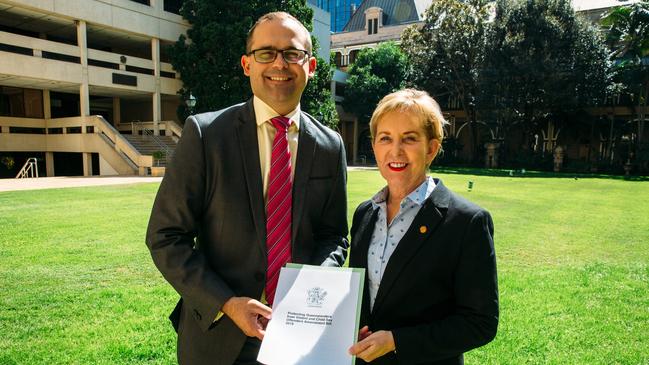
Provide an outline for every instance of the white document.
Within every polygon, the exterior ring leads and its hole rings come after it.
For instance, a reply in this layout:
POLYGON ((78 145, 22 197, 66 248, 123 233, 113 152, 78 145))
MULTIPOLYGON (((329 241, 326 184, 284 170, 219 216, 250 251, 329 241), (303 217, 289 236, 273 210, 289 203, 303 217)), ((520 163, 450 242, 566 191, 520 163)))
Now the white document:
POLYGON ((261 346, 257 361, 267 365, 353 365, 354 357, 348 354, 348 349, 356 342, 359 326, 361 304, 364 280, 364 269, 330 268, 312 266, 288 264, 281 270, 271 319, 268 325, 261 346))

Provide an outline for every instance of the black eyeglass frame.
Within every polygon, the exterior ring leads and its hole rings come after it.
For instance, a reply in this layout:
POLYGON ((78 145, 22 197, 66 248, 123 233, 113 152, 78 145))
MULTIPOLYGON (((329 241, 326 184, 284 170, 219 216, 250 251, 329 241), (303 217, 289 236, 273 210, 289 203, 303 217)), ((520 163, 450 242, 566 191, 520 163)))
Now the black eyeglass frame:
POLYGON ((307 60, 312 55, 308 51, 300 49, 293 48, 287 49, 260 48, 260 49, 251 50, 247 55, 253 55, 256 62, 266 64, 275 62, 279 53, 281 53, 283 58, 285 62, 292 64, 298 64, 307 60), (299 51, 304 53, 304 57, 299 60, 294 62, 287 59, 285 55, 286 51, 299 51), (260 61, 257 57, 257 51, 271 51, 276 53, 272 60, 266 61, 260 61))

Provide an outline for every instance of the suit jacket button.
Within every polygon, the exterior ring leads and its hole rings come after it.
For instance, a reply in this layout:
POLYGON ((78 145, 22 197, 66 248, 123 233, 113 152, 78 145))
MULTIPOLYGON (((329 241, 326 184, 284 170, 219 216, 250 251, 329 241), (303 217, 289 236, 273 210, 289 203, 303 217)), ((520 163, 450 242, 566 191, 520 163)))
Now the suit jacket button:
POLYGON ((259 282, 260 282, 264 281, 265 277, 265 275, 264 274, 260 272, 256 272, 254 275, 255 280, 259 282))
POLYGON ((196 310, 194 310, 194 318, 199 321, 203 318, 202 317, 200 313, 196 310))

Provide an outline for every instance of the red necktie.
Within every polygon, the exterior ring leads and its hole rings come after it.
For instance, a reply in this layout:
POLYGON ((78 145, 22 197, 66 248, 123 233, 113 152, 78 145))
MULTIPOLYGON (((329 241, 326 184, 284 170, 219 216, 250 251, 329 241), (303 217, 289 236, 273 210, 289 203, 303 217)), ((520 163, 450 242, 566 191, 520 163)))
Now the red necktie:
POLYGON ((274 138, 271 156, 271 166, 269 176, 266 207, 267 217, 266 227, 267 233, 267 257, 268 261, 265 292, 266 299, 271 306, 274 299, 280 268, 291 259, 291 225, 292 197, 291 164, 290 152, 288 146, 287 130, 291 122, 288 118, 280 116, 270 119, 277 131, 274 138))

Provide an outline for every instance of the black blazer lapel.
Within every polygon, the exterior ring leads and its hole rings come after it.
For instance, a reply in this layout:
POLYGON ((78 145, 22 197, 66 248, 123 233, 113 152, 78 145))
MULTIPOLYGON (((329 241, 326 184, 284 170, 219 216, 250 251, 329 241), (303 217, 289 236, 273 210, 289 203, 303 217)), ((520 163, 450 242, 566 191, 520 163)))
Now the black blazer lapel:
POLYGON ((355 267, 367 267, 368 262, 367 257, 370 241, 378 215, 378 208, 374 208, 374 206, 370 204, 367 210, 363 216, 357 231, 358 236, 357 239, 357 244, 354 248, 358 253, 358 255, 354 255, 358 261, 355 262, 355 267))
POLYGON ((417 253, 422 245, 427 241, 443 220, 447 209, 450 198, 450 192, 439 180, 435 179, 436 186, 429 198, 424 201, 423 205, 408 230, 399 243, 390 258, 384 272, 374 304, 373 313, 377 311, 397 280, 401 272, 417 253))
MULTIPOLYGON (((376 208, 370 203, 367 210, 363 216, 358 229, 356 232, 357 237, 351 254, 354 258, 354 262, 350 262, 350 266, 355 267, 367 268, 368 262, 367 257, 370 241, 378 215, 378 208, 376 208)), ((369 298, 369 287, 368 276, 366 272, 363 293, 362 308, 361 312, 363 316, 370 313, 369 298)), ((369 323, 367 318, 362 317, 361 320, 361 326, 369 323)))
POLYGON ((297 235, 297 230, 300 225, 300 221, 303 216, 304 205, 311 168, 316 149, 316 142, 312 129, 311 122, 301 113, 300 120, 298 143, 298 149, 295 170, 293 179, 292 212, 292 233, 291 238, 293 252, 295 252, 294 247, 297 235))
POLYGON ((261 173, 259 157, 259 152, 256 122, 252 99, 250 99, 244 106, 239 116, 239 122, 236 129, 240 150, 246 183, 249 194, 249 202, 255 225, 258 237, 259 247, 266 256, 266 217, 261 173))

